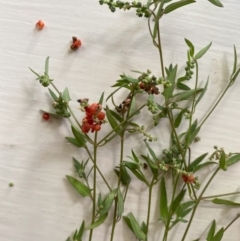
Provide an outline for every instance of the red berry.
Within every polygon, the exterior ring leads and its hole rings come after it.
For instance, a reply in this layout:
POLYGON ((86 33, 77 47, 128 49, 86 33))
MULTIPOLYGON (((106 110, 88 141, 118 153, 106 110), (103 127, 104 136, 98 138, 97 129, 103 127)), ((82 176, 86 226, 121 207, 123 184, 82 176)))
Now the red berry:
POLYGON ((91 128, 91 125, 88 123, 84 123, 82 126, 82 132, 84 133, 88 133, 91 128))
POLYGON ((90 115, 94 115, 97 114, 100 110, 101 112, 102 107, 99 103, 94 103, 92 104, 86 108, 86 114, 92 116, 90 115))
POLYGON ((193 174, 188 175, 184 174, 182 176, 184 182, 187 183, 194 183, 195 182, 195 178, 193 174))
POLYGON ((50 117, 51 116, 47 113, 44 113, 42 116, 44 120, 48 120, 50 117))
POLYGON ((99 131, 101 129, 101 125, 99 124, 94 124, 92 128, 92 131, 99 131))
POLYGON ((78 39, 76 38, 78 37, 72 37, 73 42, 70 48, 73 50, 75 50, 79 48, 82 44, 82 42, 78 39))
POLYGON ((43 29, 45 24, 44 23, 42 20, 40 20, 36 23, 36 27, 40 30, 42 30, 43 29))
POLYGON ((104 120, 105 116, 105 113, 104 112, 100 112, 97 114, 97 118, 100 120, 104 120))

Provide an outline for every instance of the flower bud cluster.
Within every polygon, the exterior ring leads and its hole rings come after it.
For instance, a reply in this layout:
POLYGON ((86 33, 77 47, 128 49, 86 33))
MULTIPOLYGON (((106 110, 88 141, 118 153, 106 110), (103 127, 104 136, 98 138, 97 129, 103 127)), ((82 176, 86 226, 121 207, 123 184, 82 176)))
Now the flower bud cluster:
POLYGON ((84 99, 82 100, 78 100, 79 103, 80 101, 81 109, 85 111, 86 115, 82 120, 82 132, 84 133, 88 133, 91 129, 91 132, 98 132, 101 128, 101 126, 104 122, 105 124, 105 113, 101 111, 102 109, 102 108, 101 104, 97 103, 94 103, 90 105, 88 103, 88 99, 84 99))
POLYGON ((151 16, 151 12, 145 4, 144 6, 141 2, 133 1, 132 3, 128 2, 125 2, 117 0, 118 1, 110 0, 101 0, 98 2, 102 5, 105 4, 109 6, 109 9, 113 12, 115 12, 117 8, 125 10, 129 10, 132 8, 136 8, 136 12, 137 16, 141 17, 145 16, 144 17, 148 18, 151 16))
POLYGON ((65 118, 69 118, 71 116, 70 112, 69 112, 66 104, 61 95, 60 94, 59 98, 54 101, 52 105, 56 111, 56 114, 65 118))
POLYGON ((193 72, 191 69, 192 69, 196 66, 195 65, 194 61, 187 61, 186 63, 187 65, 185 69, 186 73, 185 77, 186 77, 187 80, 190 80, 192 78, 193 72))

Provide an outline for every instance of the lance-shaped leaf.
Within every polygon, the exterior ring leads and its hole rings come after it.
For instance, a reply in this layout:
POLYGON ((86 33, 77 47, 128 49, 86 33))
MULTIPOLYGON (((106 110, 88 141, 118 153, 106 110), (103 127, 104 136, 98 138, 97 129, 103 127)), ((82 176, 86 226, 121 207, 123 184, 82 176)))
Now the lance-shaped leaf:
POLYGON ((224 228, 221 228, 216 234, 211 241, 221 241, 223 237, 224 233, 224 228))
POLYGON ((117 201, 118 199, 117 204, 117 217, 121 217, 124 211, 124 202, 122 193, 120 189, 118 189, 117 194, 117 201))
POLYGON ((84 221, 83 221, 80 227, 79 231, 76 230, 73 236, 73 241, 82 241, 83 232, 84 232, 85 225, 84 221))
POLYGON ((48 89, 50 94, 55 101, 58 99, 58 98, 54 92, 49 88, 48 89))
POLYGON ((93 224, 92 224, 88 227, 86 227, 86 230, 93 229, 99 226, 103 223, 104 223, 104 222, 106 219, 108 215, 108 213, 105 214, 100 216, 99 217, 93 224))
POLYGON ((194 55, 194 45, 192 44, 190 40, 186 39, 185 40, 185 41, 188 46, 190 50, 190 56, 193 57, 194 55))
POLYGON ((195 96, 203 90, 202 88, 197 88, 199 89, 194 89, 181 92, 177 93, 178 94, 173 95, 171 102, 179 102, 185 100, 187 100, 194 96, 195 96))
POLYGON ((179 82, 178 84, 177 82, 177 88, 183 90, 190 90, 192 89, 188 86, 184 84, 179 82))
POLYGON ((224 151, 222 151, 220 158, 219 165, 220 169, 221 169, 225 171, 226 171, 226 155, 224 151))
POLYGON ((75 146, 79 147, 83 147, 83 145, 80 145, 76 139, 71 137, 65 137, 69 142, 75 146))
POLYGON ((195 106, 195 108, 200 101, 204 95, 207 89, 209 80, 209 76, 207 80, 207 81, 203 89, 197 99, 196 98, 195 106))
POLYGON ((69 92, 68 88, 65 88, 62 95, 63 100, 67 103, 71 100, 69 93, 69 92))
POLYGON ((167 224, 168 212, 168 208, 167 195, 165 181, 164 176, 161 181, 160 190, 160 219, 164 222, 165 226, 167 224))
POLYGON ((75 138, 75 139, 81 147, 85 146, 86 142, 86 140, 84 134, 79 130, 75 127, 73 126, 71 126, 72 132, 75 138))
POLYGON ((186 111, 186 109, 182 109, 184 110, 181 110, 179 114, 177 116, 174 122, 174 127, 177 128, 178 128, 182 120, 182 117, 183 115, 186 111))
POLYGON ((171 86, 165 87, 164 88, 164 92, 163 90, 162 94, 166 99, 167 100, 172 97, 173 92, 175 84, 176 75, 177 71, 177 64, 170 72, 168 75, 167 79, 168 79, 171 84, 171 86))
POLYGON ((215 204, 222 205, 223 205, 235 207, 240 207, 240 203, 237 203, 229 200, 216 198, 211 201, 215 204))
POLYGON ((143 231, 141 227, 138 223, 133 214, 131 213, 127 214, 129 215, 123 217, 125 222, 126 222, 127 225, 130 229, 135 235, 139 240, 144 240, 142 241, 146 240, 146 235, 143 231))
POLYGON ((109 122, 109 123, 114 131, 118 134, 122 133, 121 132, 121 127, 120 129, 119 125, 115 119, 112 115, 110 110, 107 105, 106 110, 106 115, 109 122))
POLYGON ((151 149, 149 145, 145 140, 145 143, 147 147, 150 154, 156 163, 158 161, 158 157, 157 159, 156 155, 152 149, 151 149))
POLYGON ((90 188, 80 181, 76 179, 73 177, 67 175, 66 177, 73 187, 77 190, 80 195, 84 197, 89 196, 91 195, 91 191, 90 188))
POLYGON ((209 162, 206 162, 202 164, 200 164, 195 167, 193 172, 196 172, 201 169, 207 166, 215 164, 216 166, 218 163, 211 161, 207 161, 209 162))
POLYGON ((177 208, 178 208, 184 197, 186 192, 186 189, 182 189, 175 199, 174 199, 171 209, 172 214, 174 214, 177 208))
POLYGON ((101 216, 102 216, 106 214, 107 214, 111 207, 115 197, 116 193, 117 190, 115 189, 111 191, 102 202, 101 207, 99 210, 100 217, 101 216))
POLYGON ((49 69, 49 58, 51 57, 48 56, 45 61, 45 74, 48 75, 49 69))
POLYGON ((230 166, 238 162, 239 160, 240 162, 240 154, 236 154, 234 155, 233 155, 226 160, 226 166, 230 166))
POLYGON ((204 153, 204 154, 195 159, 193 162, 191 162, 188 168, 188 170, 189 172, 193 172, 197 166, 201 163, 208 154, 209 153, 204 153))
POLYGON ((104 96, 104 92, 103 92, 100 98, 98 103, 102 105, 103 104, 104 96))
POLYGON ((212 41, 211 43, 198 52, 195 56, 196 61, 198 59, 199 59, 208 51, 212 44, 212 41))
POLYGON ((165 8, 164 13, 165 14, 167 14, 179 8, 189 4, 197 2, 194 0, 183 0, 170 4, 165 8))
POLYGON ((118 167, 114 169, 115 172, 118 177, 119 177, 120 173, 121 170, 121 182, 124 186, 128 186, 131 181, 131 178, 127 171, 126 167, 124 165, 120 165, 120 168, 118 167))
POLYGON ((231 76, 232 77, 236 71, 237 67, 237 54, 236 47, 234 44, 234 61, 233 70, 231 76))
POLYGON ((223 7, 223 4, 218 0, 207 0, 210 2, 214 5, 219 7, 223 7))
POLYGON ((208 241, 212 241, 213 238, 215 233, 216 226, 216 222, 214 219, 209 230, 206 240, 208 241))

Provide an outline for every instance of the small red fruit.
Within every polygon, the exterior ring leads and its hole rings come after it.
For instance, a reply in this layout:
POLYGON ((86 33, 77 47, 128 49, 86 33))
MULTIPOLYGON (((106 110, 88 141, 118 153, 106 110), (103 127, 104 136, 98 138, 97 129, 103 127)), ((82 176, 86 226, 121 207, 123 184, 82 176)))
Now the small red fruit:
POLYGON ((82 126, 82 132, 84 133, 88 133, 91 128, 91 125, 88 123, 84 123, 82 126))
POLYGON ((72 45, 69 47, 73 50, 75 50, 79 48, 82 44, 82 42, 78 39, 76 38, 78 37, 72 37, 72 41, 73 41, 72 45))
POLYGON ((42 116, 42 117, 44 120, 48 120, 50 117, 51 116, 47 113, 44 113, 42 116))
POLYGON ((42 30, 43 29, 45 24, 44 23, 42 20, 40 20, 36 23, 36 27, 40 30, 42 30))
POLYGON ((97 114, 97 118, 100 120, 104 120, 105 116, 105 113, 104 112, 100 112, 97 114))
POLYGON ((184 174, 182 176, 184 182, 187 183, 194 183, 195 182, 195 178, 193 174, 188 175, 184 174))
POLYGON ((101 125, 99 124, 94 124, 92 128, 92 131, 99 131, 101 129, 101 125))
POLYGON ((101 112, 102 106, 98 103, 94 103, 92 104, 86 108, 86 114, 90 116, 93 115, 97 114, 100 110, 101 112))

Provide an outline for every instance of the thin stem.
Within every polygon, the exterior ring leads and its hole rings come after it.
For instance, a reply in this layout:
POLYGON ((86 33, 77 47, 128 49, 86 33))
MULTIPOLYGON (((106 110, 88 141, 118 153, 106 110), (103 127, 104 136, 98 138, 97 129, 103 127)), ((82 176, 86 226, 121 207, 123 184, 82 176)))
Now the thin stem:
MULTIPOLYGON (((153 178, 149 187, 148 203, 147 219, 146 226, 146 236, 148 235, 149 225, 150 218, 151 206, 152 193, 152 189, 154 184, 154 178, 153 178)), ((146 240, 147 241, 147 237, 146 240)))
MULTIPOLYGON (((104 176, 98 166, 96 162, 96 168, 98 172, 107 186, 110 191, 112 191, 112 190, 104 176)), ((87 146, 85 146, 85 150, 86 150, 89 156, 93 163, 94 163, 94 160, 92 156, 90 151, 89 150, 87 146)))
MULTIPOLYGON (((97 158, 97 132, 95 132, 94 139, 94 155, 93 159, 94 163, 94 167, 93 182, 93 202, 92 215, 92 219, 91 224, 93 224, 95 220, 96 204, 96 176, 97 164, 96 166, 97 158)), ((92 228, 90 231, 89 237, 89 241, 91 241, 92 240, 93 230, 92 228)))
POLYGON ((182 238, 181 241, 184 241, 186 237, 193 220, 195 213, 199 204, 204 193, 210 184, 213 179, 220 169, 218 167, 215 172, 212 175, 203 189, 198 198, 196 201, 196 203, 192 212, 191 216, 189 220, 186 228, 182 238))
POLYGON ((233 195, 240 194, 240 192, 233 192, 231 193, 221 194, 209 196, 204 197, 200 198, 203 199, 201 200, 208 199, 219 197, 228 196, 233 195))
POLYGON ((126 189, 124 195, 124 199, 123 197, 124 202, 125 202, 128 190, 129 186, 129 184, 127 184, 126 189))
POLYGON ((159 20, 157 24, 157 29, 158 43, 158 47, 160 59, 161 66, 162 76, 164 79, 165 77, 164 67, 163 54, 161 42, 160 29, 160 25, 159 20))
POLYGON ((237 214, 237 216, 224 228, 224 232, 235 222, 239 217, 240 219, 240 214, 237 214))

